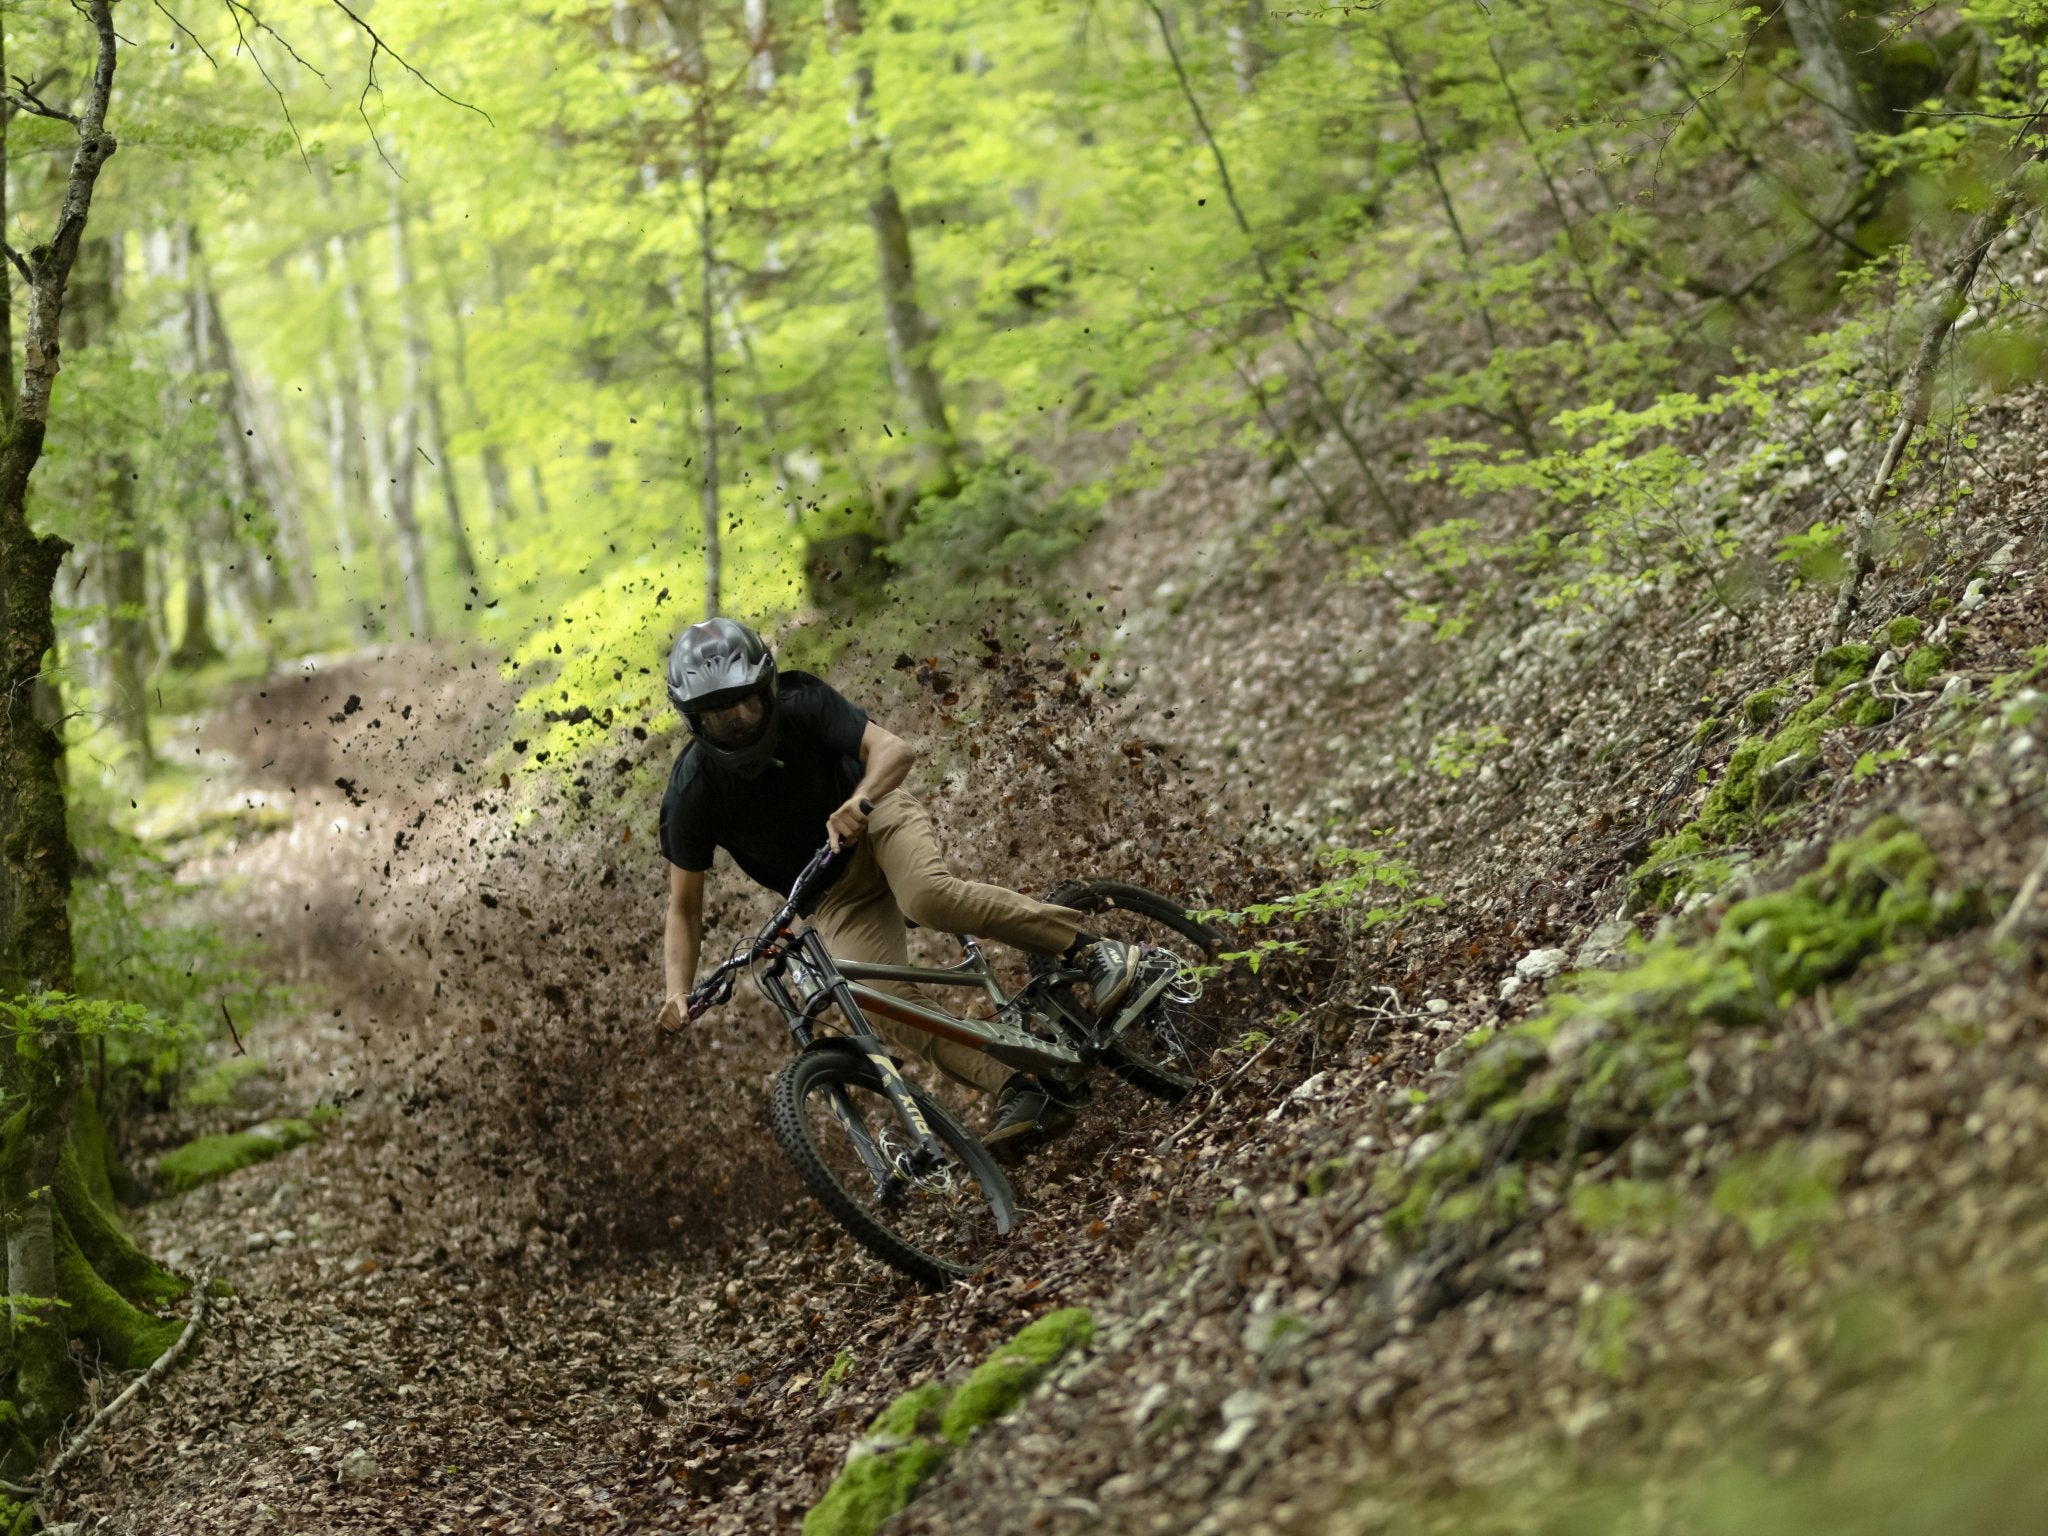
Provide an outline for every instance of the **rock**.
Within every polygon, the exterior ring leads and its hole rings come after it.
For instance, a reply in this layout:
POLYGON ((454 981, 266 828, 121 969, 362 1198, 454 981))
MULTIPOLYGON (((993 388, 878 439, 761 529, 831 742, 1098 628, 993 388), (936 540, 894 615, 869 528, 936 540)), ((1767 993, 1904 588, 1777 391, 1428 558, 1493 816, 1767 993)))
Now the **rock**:
POLYGON ((1523 984, 1522 980, 1516 976, 1508 976, 1502 980, 1499 992, 1499 998, 1503 1001, 1510 1000, 1521 988, 1523 984))
POLYGON ((2015 760, 2023 759, 2035 750, 2036 744, 2032 734, 2022 732, 2010 741, 2007 748, 2008 756, 2015 760))
POLYGON ((271 1245, 275 1247, 286 1247, 297 1241, 297 1234, 289 1229, 280 1229, 269 1233, 271 1245))
POLYGON ((371 1453, 361 1448, 356 1448, 345 1454, 336 1471, 340 1482, 346 1485, 366 1483, 381 1478, 384 1470, 371 1453))
POLYGON ((1426 999, 1423 1005, 1425 1011, 1436 1016, 1449 1012, 1451 1005, 1448 1000, 1440 997, 1426 999))
POLYGON ((1170 1396, 1171 1390, 1164 1381, 1149 1385, 1129 1410, 1128 1419, 1133 1427, 1142 1427, 1170 1396))
POLYGON ((1981 607, 1986 600, 1982 578, 1970 580, 1958 604, 1959 611, 1972 612, 1981 607))
POLYGON ((1634 925, 1624 916, 1615 916, 1595 925, 1581 945, 1572 962, 1573 969, 1617 969, 1624 963, 1627 942, 1634 932, 1634 925))
POLYGON ((1515 974, 1519 980, 1530 982, 1546 979, 1559 973, 1567 964, 1568 956, 1562 948, 1540 948, 1531 951, 1516 963, 1515 974))
POLYGON ((244 1243, 245 1251, 252 1253, 260 1252, 266 1250, 272 1246, 272 1238, 270 1233, 258 1231, 249 1233, 245 1236, 244 1243))
POLYGON ((1959 674, 1950 676, 1937 700, 1937 705, 1945 706, 1959 701, 1970 694, 1970 681, 1964 676, 1959 674))
POLYGON ((1240 1388, 1225 1399, 1221 1406, 1224 1428, 1211 1443, 1210 1450, 1217 1455, 1231 1455, 1239 1449, 1257 1428, 1269 1405, 1269 1400, 1265 1394, 1253 1388, 1240 1388))
POLYGON ((1314 1096, 1324 1085, 1329 1075, 1327 1071, 1318 1071, 1295 1088, 1264 1117, 1269 1124, 1281 1118, 1288 1105, 1314 1096))
POLYGON ((1431 1131, 1416 1137, 1402 1154, 1402 1165, 1404 1169, 1416 1168, 1435 1152, 1447 1139, 1441 1131, 1431 1131))

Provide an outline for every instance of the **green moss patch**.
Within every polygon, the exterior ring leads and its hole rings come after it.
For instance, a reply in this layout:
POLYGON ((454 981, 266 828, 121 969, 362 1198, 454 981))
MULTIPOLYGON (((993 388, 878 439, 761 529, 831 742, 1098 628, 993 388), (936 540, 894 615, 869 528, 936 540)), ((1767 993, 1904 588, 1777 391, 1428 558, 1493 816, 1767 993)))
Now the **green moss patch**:
POLYGON ((1879 649, 1866 644, 1836 646, 1814 662, 1814 696, 1781 719, 1793 686, 1783 684, 1753 692, 1742 701, 1741 718, 1760 732, 1739 742, 1693 821, 1652 843, 1647 857, 1630 878, 1630 902, 1638 910, 1665 906, 1689 890, 1713 889, 1733 868, 1712 854, 1742 840, 1764 813, 1792 802, 1800 786, 1821 766, 1821 738, 1841 726, 1874 726, 1892 718, 1897 701, 1858 687, 1874 670, 1879 649))
POLYGON ((907 1506, 918 1487, 935 1472, 947 1457, 944 1447, 922 1440, 891 1451, 865 1456, 851 1463, 806 1515, 802 1527, 804 1536, 869 1536, 885 1521, 907 1506))
POLYGON ((1918 692, 1927 690, 1935 677, 1949 664, 1950 656, 1945 647, 1931 645, 1919 645, 1907 656, 1900 673, 1902 684, 1909 691, 1918 692))
POLYGON ((1010 1412, 1063 1356, 1092 1342, 1095 1333, 1092 1315, 1085 1309, 1072 1308, 1054 1312, 1031 1323, 972 1373, 946 1406, 940 1428, 946 1440, 961 1445, 980 1427, 1010 1412))
POLYGON ((1095 1335, 1092 1316, 1086 1309, 1062 1309, 1030 1323, 956 1387, 940 1381, 927 1382, 903 1392, 877 1415, 851 1455, 845 1469, 804 1519, 803 1536, 868 1536, 910 1502, 919 1487, 942 1466, 952 1448, 966 1443, 981 1428, 1008 1414, 1064 1356, 1089 1344, 1095 1335))
POLYGON ((223 1107, 230 1103, 236 1090, 241 1084, 261 1076, 267 1068, 260 1057, 238 1055, 210 1065, 196 1075, 180 1095, 185 1104, 196 1107, 223 1107))
POLYGON ((1556 984, 1542 1013, 1501 1033, 1467 1060, 1454 1087, 1433 1103, 1407 1166, 1384 1181, 1389 1237, 1411 1246, 1446 1225, 1511 1221, 1519 1215, 1538 1167, 1568 1171, 1580 1153, 1617 1145, 1692 1086, 1687 1057, 1701 1024, 1754 1028, 1773 1023, 1786 1007, 1880 956, 1984 920, 1981 895, 1944 886, 1937 860, 1917 832, 1898 816, 1884 816, 1831 848, 1822 864, 1787 887, 1736 903, 1705 938, 1664 937, 1646 948, 1627 971, 1582 971, 1556 984))
POLYGON ((317 1133, 309 1121, 297 1119, 284 1119, 259 1125, 243 1132, 201 1137, 162 1156, 156 1169, 163 1186, 172 1193, 181 1193, 263 1161, 312 1140, 317 1133))

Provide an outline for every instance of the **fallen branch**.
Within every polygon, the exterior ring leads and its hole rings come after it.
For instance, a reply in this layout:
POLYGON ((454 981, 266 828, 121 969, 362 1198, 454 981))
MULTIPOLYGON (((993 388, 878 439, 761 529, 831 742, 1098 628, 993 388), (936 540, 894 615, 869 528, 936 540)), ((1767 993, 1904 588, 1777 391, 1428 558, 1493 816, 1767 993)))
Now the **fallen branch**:
MULTIPOLYGON (((2048 142, 2027 151, 1992 202, 1972 223, 1962 249, 1951 263, 1947 282, 1934 299, 1912 363, 1901 387, 1901 414, 1874 479, 1857 514, 1854 559, 1834 609, 1828 645, 1840 645, 1857 608, 1863 582, 1876 565, 1876 514, 1913 437, 1929 420, 1940 354, 1967 304, 1969 294, 1992 244, 2007 226, 2022 196, 2022 173, 2026 165, 2048 153, 2048 142)), ((2017 148, 2039 123, 2043 113, 2037 111, 2013 141, 2017 148)))
POLYGON ((1993 943, 2002 943, 2012 938, 2025 926, 2029 927, 2028 914, 2040 892, 2044 879, 2048 877, 2048 840, 2044 840, 2040 853, 2025 878, 2008 909, 1992 931, 1993 943))
POLYGON ((192 1313, 180 1335, 147 1369, 91 1418, 40 1474, 39 1483, 46 1487, 79 1456, 103 1426, 141 1394, 167 1376, 190 1347, 205 1323, 213 1277, 209 1271, 195 1286, 192 1313))

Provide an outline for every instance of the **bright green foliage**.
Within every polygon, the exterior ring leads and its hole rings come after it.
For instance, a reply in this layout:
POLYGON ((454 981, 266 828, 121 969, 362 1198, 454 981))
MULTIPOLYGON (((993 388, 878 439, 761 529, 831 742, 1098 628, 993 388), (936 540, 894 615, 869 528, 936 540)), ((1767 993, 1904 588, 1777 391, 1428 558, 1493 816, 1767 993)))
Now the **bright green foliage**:
MULTIPOLYGON (((1092 1342, 1095 1324, 1087 1309, 1070 1308, 1049 1313, 1024 1327, 957 1387, 935 1380, 904 1391, 875 1417, 844 1470, 804 1519, 804 1536, 868 1536, 909 1503, 919 1485, 941 1468, 952 1448, 966 1443, 976 1431, 1011 1411, 1062 1358, 1092 1342)), ((844 1350, 832 1370, 852 1361, 844 1350)))
POLYGON ((1904 652, 1920 638, 1924 628, 1923 622, 1914 615, 1898 615, 1885 627, 1886 642, 1893 650, 1904 652))
MULTIPOLYGON (((1389 1236, 1413 1244, 1439 1226, 1512 1220, 1525 1201, 1531 1164, 1570 1165, 1574 1153, 1590 1144, 1610 1144, 1650 1121, 1692 1083, 1686 1057, 1701 1022, 1749 1028, 1768 1026, 1791 1003, 1852 974, 1868 960, 1982 920, 1983 904, 1975 894, 1944 888, 1937 862, 1917 832, 1897 816, 1884 816, 1832 847, 1822 865, 1785 888, 1735 904, 1705 939, 1664 938, 1647 947, 1626 970, 1579 972, 1555 986, 1541 1014, 1494 1037, 1466 1060, 1456 1085, 1432 1104, 1428 1124, 1437 1140, 1390 1184, 1389 1236)), ((1592 1226, 1638 1221, 1655 1203, 1616 1194, 1590 1194, 1576 1213, 1592 1226)), ((1759 1205, 1778 1210, 1768 1238, 1805 1219, 1815 1203, 1790 1181, 1759 1205)))
MULTIPOLYGON (((1412 889, 1416 876, 1413 866, 1376 848, 1335 847, 1318 851, 1318 863, 1337 872, 1332 878, 1272 902, 1253 903, 1241 910, 1209 910, 1193 914, 1201 921, 1260 928, 1297 922, 1323 914, 1337 914, 1348 933, 1359 933, 1405 918, 1417 911, 1441 908, 1443 898, 1426 894, 1382 905, 1368 904, 1376 888, 1398 893, 1412 889)), ((1219 962, 1244 962, 1253 972, 1274 955, 1299 953, 1302 942, 1265 936, 1245 949, 1218 953, 1219 962)))
POLYGON ((977 1368, 946 1404, 940 1428, 947 1441, 961 1445, 980 1427, 1008 1413, 1067 1353, 1088 1347, 1094 1337, 1094 1321, 1087 1309, 1069 1308, 1047 1314, 1030 1324, 977 1368))
POLYGON ((286 1119, 262 1124, 244 1132, 204 1136, 164 1154, 157 1164, 158 1177, 172 1193, 184 1192, 273 1157, 313 1139, 317 1133, 309 1121, 286 1119))

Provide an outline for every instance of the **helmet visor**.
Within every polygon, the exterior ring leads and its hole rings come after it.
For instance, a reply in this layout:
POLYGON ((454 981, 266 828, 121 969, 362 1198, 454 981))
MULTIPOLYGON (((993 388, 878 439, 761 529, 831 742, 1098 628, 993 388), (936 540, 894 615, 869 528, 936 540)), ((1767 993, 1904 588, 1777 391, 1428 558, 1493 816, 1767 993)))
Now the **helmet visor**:
POLYGON ((766 727, 769 711, 763 691, 755 691, 716 707, 695 712, 692 718, 697 730, 718 746, 731 749, 748 747, 759 740, 766 727))

